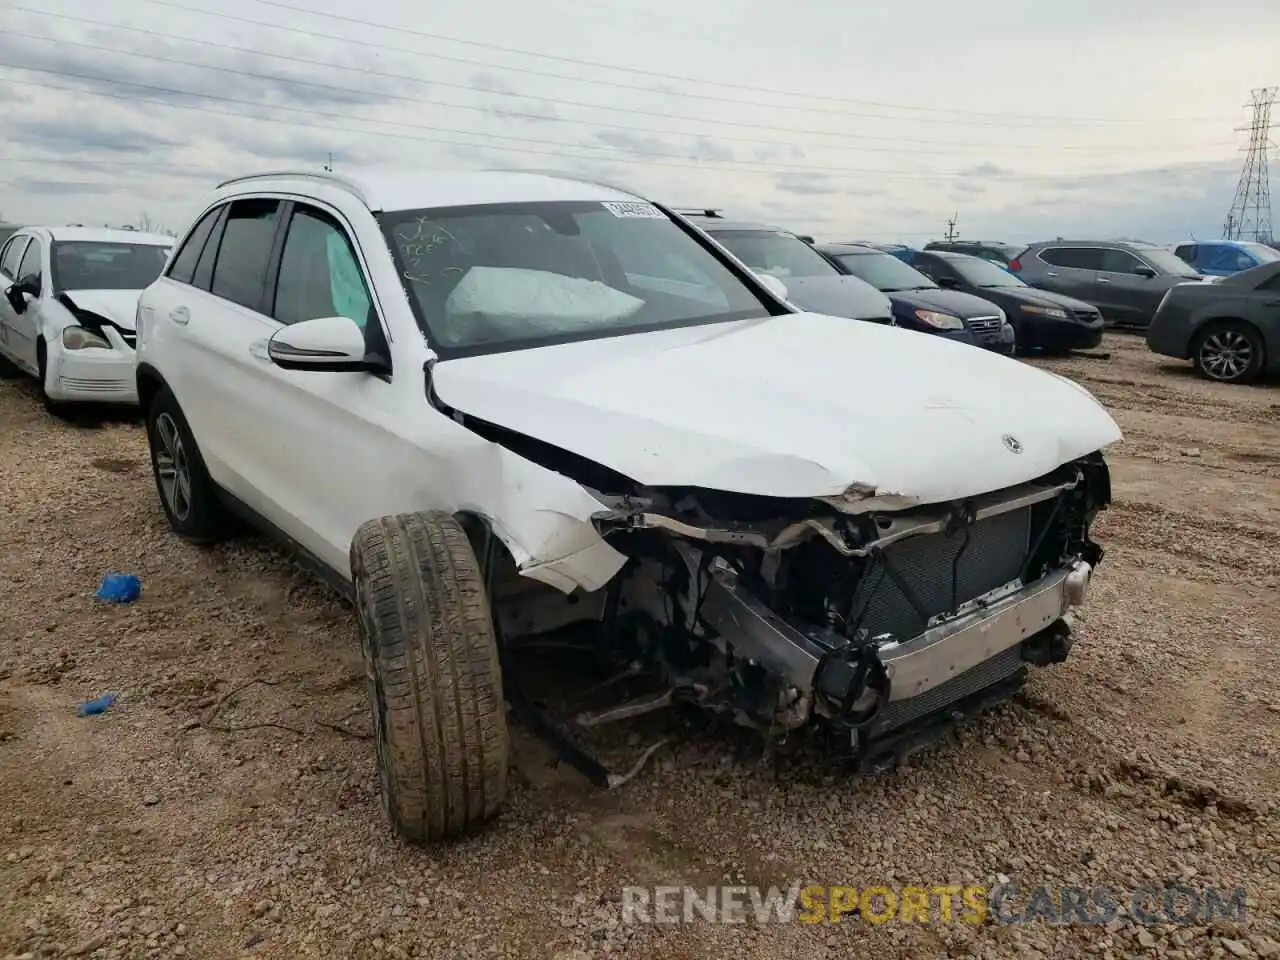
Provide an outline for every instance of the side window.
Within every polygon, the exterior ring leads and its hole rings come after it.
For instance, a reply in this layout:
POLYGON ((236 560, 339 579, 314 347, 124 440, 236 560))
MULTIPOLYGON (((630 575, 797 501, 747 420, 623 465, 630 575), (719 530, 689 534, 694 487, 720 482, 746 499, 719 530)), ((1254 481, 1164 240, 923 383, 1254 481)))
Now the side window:
POLYGON ((193 274, 192 285, 204 291, 211 291, 214 266, 224 233, 228 205, 222 205, 216 211, 211 231, 197 262, 193 274))
POLYGON ((1197 260, 1198 249, 1196 245, 1190 244, 1182 244, 1175 247, 1174 254, 1188 264, 1195 265, 1197 260))
POLYGON ((269 198, 253 198, 233 201, 228 211, 214 267, 210 293, 253 310, 263 311, 264 284, 276 229, 281 201, 269 198))
POLYGON ((1070 268, 1093 270, 1103 269, 1103 252, 1100 248, 1078 247, 1050 247, 1040 251, 1039 256, 1041 260, 1052 265, 1070 268))
POLYGON ((1136 270, 1144 265, 1138 258, 1125 251, 1112 248, 1102 250, 1102 265, 1099 269, 1105 272, 1131 274, 1136 270))
POLYGON ((0 268, 7 276, 16 281, 18 279, 17 271, 28 237, 19 235, 12 237, 6 244, 0 259, 0 268))
POLYGON ((1232 250, 1229 259, 1228 270, 1241 271, 1249 269, 1257 265, 1256 261, 1247 253, 1241 250, 1232 250))
POLYGON ((1280 272, 1272 275, 1269 279, 1258 285, 1257 290, 1260 291, 1280 293, 1280 272))
POLYGON ((369 320, 372 303, 359 261, 343 228, 329 215, 313 208, 295 204, 286 235, 277 278, 272 315, 284 325, 324 317, 343 316, 354 321, 363 331, 369 320))
POLYGON ((198 260, 220 211, 220 207, 209 212, 199 221, 182 247, 174 258, 168 273, 170 278, 183 283, 191 283, 198 260))
POLYGON ((39 239, 33 237, 26 249, 21 261, 16 279, 24 280, 31 276, 36 279, 38 285, 43 291, 42 258, 42 247, 39 239))

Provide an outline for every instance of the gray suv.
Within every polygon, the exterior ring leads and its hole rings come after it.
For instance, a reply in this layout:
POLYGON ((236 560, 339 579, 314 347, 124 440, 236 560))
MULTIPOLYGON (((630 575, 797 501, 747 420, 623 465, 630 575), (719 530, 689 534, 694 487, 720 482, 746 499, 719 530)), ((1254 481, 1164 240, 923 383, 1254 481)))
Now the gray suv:
POLYGON ((1198 272, 1167 249, 1152 244, 1116 241, 1058 241, 1032 243, 1008 264, 1008 269, 1031 286, 1073 297, 1096 306, 1108 320, 1118 325, 1147 328, 1165 292, 1177 284, 1204 279, 1198 272))
POLYGON ((679 208, 676 213, 708 235, 757 275, 774 277, 786 287, 786 299, 803 310, 895 326, 891 301, 888 296, 858 277, 846 275, 800 236, 768 224, 727 220, 715 209, 684 210, 679 208))

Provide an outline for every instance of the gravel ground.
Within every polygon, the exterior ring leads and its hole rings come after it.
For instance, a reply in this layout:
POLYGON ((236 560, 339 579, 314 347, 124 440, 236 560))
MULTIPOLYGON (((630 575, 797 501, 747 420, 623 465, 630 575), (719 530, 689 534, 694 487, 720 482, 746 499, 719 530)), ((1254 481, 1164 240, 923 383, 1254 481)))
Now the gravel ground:
MULTIPOLYGON (((729 740, 713 733, 683 735, 626 788, 605 796, 551 765, 541 745, 515 731, 516 777, 508 813, 484 836, 439 851, 410 850, 391 839, 379 807, 353 616, 270 548, 251 540, 208 551, 185 546, 169 534, 158 506, 138 423, 103 421, 70 427, 46 415, 25 382, 0 382, 0 583, 0 955, 115 957, 652 957, 675 958, 1279 956, 1280 836, 1280 606, 1280 393, 1274 387, 1232 388, 1204 383, 1120 335, 1107 337, 1110 359, 1073 358, 1043 364, 1080 380, 1115 412, 1126 439, 1110 452, 1116 501, 1095 529, 1108 551, 1068 663, 1037 673, 1025 693, 918 758, 911 768, 866 781, 829 778, 801 759, 773 769, 736 758, 729 740), (953 924, 711 925, 642 926, 618 923, 622 885, 790 882, 822 884, 1100 884, 1121 892, 1167 880, 1248 890, 1248 924, 1139 925, 953 924), (145 590, 136 605, 109 608, 91 599, 102 573, 137 572, 145 590), (121 694, 107 714, 81 719, 75 704, 109 690, 121 694)), ((609 757, 635 756, 640 736, 623 728, 604 747, 609 757)))

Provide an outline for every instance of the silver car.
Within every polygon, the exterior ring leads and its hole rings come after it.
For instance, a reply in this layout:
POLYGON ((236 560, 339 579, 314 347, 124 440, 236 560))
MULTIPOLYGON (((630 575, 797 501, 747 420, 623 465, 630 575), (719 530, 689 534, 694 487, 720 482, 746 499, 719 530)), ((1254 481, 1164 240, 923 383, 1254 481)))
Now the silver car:
POLYGON ((1170 251, 1152 244, 1116 241, 1058 241, 1033 243, 1010 262, 1009 269, 1031 286, 1067 295, 1094 305, 1114 324, 1146 329, 1164 294, 1176 284, 1204 279, 1197 271, 1170 251))

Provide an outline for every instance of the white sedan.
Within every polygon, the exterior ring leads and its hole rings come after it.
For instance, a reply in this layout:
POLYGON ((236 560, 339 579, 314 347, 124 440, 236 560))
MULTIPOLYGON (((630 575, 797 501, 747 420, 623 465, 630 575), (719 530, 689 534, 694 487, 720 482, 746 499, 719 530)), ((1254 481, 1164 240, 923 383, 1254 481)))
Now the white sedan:
POLYGON ((43 400, 52 411, 72 402, 137 403, 134 372, 135 318, 139 293, 162 272, 174 239, 168 236, 125 230, 72 227, 26 227, 15 231, 0 250, 0 281, 5 295, 0 300, 0 357, 37 378, 43 400))

